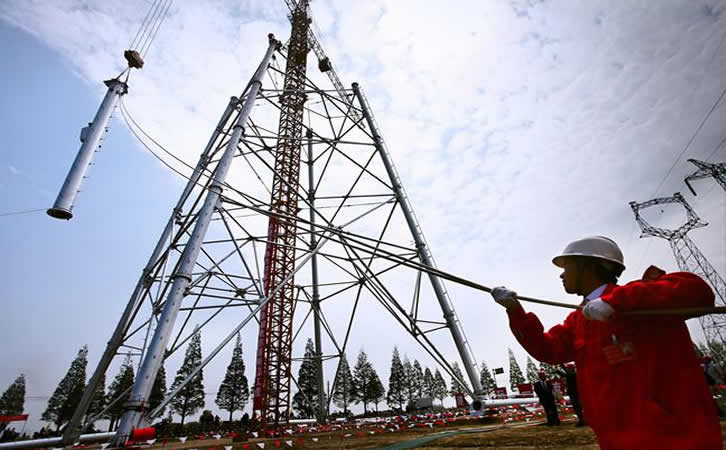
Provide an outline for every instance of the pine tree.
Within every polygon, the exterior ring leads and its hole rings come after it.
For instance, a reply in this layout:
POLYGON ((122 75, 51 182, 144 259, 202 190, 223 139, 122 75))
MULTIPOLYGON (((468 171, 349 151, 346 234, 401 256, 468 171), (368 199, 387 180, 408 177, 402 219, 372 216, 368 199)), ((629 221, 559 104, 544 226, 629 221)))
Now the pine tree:
POLYGON ((0 415, 10 415, 21 414, 24 409, 24 405, 26 386, 24 374, 20 374, 0 397, 0 415))
POLYGON ((368 360, 366 353, 362 349, 357 358, 356 364, 353 371, 353 375, 354 389, 356 393, 355 398, 356 403, 362 402, 364 407, 364 414, 367 414, 367 404, 373 400, 372 396, 371 387, 375 373, 374 369, 368 360))
POLYGON ((416 395, 416 388, 414 378, 413 367, 408 358, 404 355, 403 365, 403 369, 405 376, 404 382, 405 384, 405 394, 406 400, 411 400, 415 399, 416 395))
MULTIPOLYGON (((162 363, 156 377, 149 396, 149 411, 153 410, 161 404, 167 394, 166 375, 165 368, 162 361, 162 363)), ((160 416, 164 414, 166 407, 164 407, 160 412, 160 416)))
POLYGON ((525 379, 519 366, 511 349, 508 349, 509 356, 510 386, 513 390, 517 389, 519 384, 525 383, 525 379))
POLYGON ((46 409, 41 416, 42 420, 53 422, 59 431, 62 424, 69 420, 68 414, 69 402, 73 400, 71 396, 75 397, 80 388, 81 392, 85 388, 86 376, 87 356, 88 350, 85 344, 78 352, 68 371, 59 384, 50 398, 46 409))
POLYGON ((557 373, 557 369, 556 367, 552 365, 547 363, 541 362, 540 365, 540 370, 544 371, 547 379, 551 379, 559 377, 559 374, 557 373))
MULTIPOLYGON (((15 380, 0 397, 0 415, 11 415, 20 414, 24 411, 25 389, 25 378, 24 374, 20 374, 15 380)), ((0 432, 4 430, 8 423, 4 422, 0 424, 0 432)))
POLYGON ((235 410, 243 410, 249 398, 249 394, 248 381, 245 375, 245 367, 243 359, 241 338, 238 332, 236 342, 231 361, 228 367, 224 378, 219 388, 215 402, 220 408, 229 411, 229 419, 231 422, 233 413, 235 410))
POLYGON ((491 372, 487 367, 486 363, 482 362, 482 368, 480 374, 480 382, 484 391, 485 395, 490 396, 494 391, 497 386, 491 372))
POLYGON ((388 406, 401 410, 406 399, 406 384, 404 367, 400 359, 399 353, 396 347, 394 347, 389 378, 387 400, 388 406))
POLYGON ((120 418, 124 411, 124 406, 130 395, 130 389, 134 382, 134 370, 129 356, 127 356, 114 379, 109 387, 107 395, 106 403, 109 407, 106 412, 106 416, 109 420, 109 431, 115 429, 116 422, 120 418))
POLYGON ((434 377, 429 368, 427 366, 424 371, 423 380, 423 395, 427 397, 434 397, 435 387, 435 382, 434 377))
POLYGON ((538 373, 538 368, 532 359, 528 355, 527 360, 526 370, 527 376, 527 381, 532 384, 539 380, 538 373))
POLYGON ((348 407, 354 400, 357 396, 354 380, 345 354, 342 354, 341 358, 336 376, 334 381, 335 387, 333 394, 333 401, 338 407, 343 408, 344 415, 348 416, 348 407))
POLYGON ((414 360, 412 368, 412 380, 415 393, 415 398, 419 398, 423 397, 424 383, 424 374, 422 368, 420 364, 417 360, 414 360))
POLYGON ((465 393, 469 391, 468 384, 465 379, 458 364, 458 362, 454 362, 451 368, 453 373, 452 374, 451 387, 450 394, 453 395, 459 393, 465 393))
POLYGON ((385 388, 382 383, 378 375, 375 370, 372 371, 373 376, 370 385, 369 394, 369 400, 375 404, 376 408, 376 413, 378 413, 378 405, 385 397, 385 388))
MULTIPOLYGON (((181 416, 181 423, 183 426, 186 416, 195 414, 199 410, 203 408, 205 404, 203 381, 203 372, 200 370, 197 375, 184 386, 170 402, 170 406, 173 411, 181 416)), ((172 392, 176 390, 181 384, 202 362, 201 339, 198 327, 192 336, 191 340, 186 350, 185 357, 181 367, 177 372, 171 388, 172 392)))
POLYGON ((444 399, 448 393, 448 389, 444 379, 441 374, 437 368, 434 374, 434 397, 439 399, 442 404, 444 399))
POLYGON ((315 348, 312 339, 308 339, 306 343, 304 357, 303 361, 298 372, 297 382, 299 390, 293 397, 293 406, 297 412, 299 417, 311 418, 315 417, 316 407, 319 398, 318 394, 317 373, 317 366, 315 363, 315 348))
POLYGON ((87 411, 86 415, 87 419, 91 419, 101 413, 105 407, 107 399, 105 390, 106 378, 104 373, 99 381, 96 391, 87 411))

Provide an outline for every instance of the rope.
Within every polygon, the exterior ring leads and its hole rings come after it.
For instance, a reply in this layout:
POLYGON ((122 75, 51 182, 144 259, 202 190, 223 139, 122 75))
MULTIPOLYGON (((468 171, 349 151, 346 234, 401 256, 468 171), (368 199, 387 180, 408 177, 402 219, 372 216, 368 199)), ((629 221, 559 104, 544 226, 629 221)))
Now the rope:
POLYGON ((9 212, 0 213, 0 217, 4 217, 7 216, 25 214, 32 213, 46 210, 46 208, 40 208, 42 209, 25 210, 9 212))
MULTIPOLYGON (((347 244, 351 245, 351 241, 356 243, 352 247, 367 253, 440 278, 449 281, 481 291, 491 293, 492 288, 424 264, 418 263, 359 240, 374 240, 370 238, 333 227, 316 224, 316 228, 336 234, 342 239, 344 235, 347 244)), ((707 314, 726 314, 726 307, 700 307, 696 308, 661 309, 630 311, 624 315, 651 315, 655 316, 672 315, 682 315, 694 317, 707 314)), ((270 216, 299 223, 303 225, 311 225, 308 221, 299 217, 282 214, 260 208, 250 204, 245 204, 225 196, 221 195, 222 200, 256 212, 263 215, 270 216)), ((128 112, 122 102, 121 108, 122 116, 131 131, 147 150, 168 168, 180 176, 188 180, 187 176, 173 167, 151 149, 137 133, 131 125, 132 118, 127 116, 128 112)), ((517 296, 518 300, 526 302, 571 309, 581 309, 580 305, 547 300, 524 296, 517 296)), ((191 168, 191 166, 173 154, 147 135, 135 121, 133 122, 139 129, 165 152, 184 165, 191 168)), ((251 197, 225 183, 225 187, 229 188, 249 201, 251 197)), ((196 184, 203 189, 207 189, 205 185, 196 184)))

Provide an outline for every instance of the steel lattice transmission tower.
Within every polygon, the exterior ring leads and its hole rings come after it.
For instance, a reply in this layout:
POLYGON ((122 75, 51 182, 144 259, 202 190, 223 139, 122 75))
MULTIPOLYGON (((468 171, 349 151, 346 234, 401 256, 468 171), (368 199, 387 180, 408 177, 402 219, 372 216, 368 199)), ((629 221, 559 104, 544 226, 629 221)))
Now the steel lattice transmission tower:
MULTIPOLYGON (((301 337, 314 335, 318 392, 323 392, 324 376, 334 378, 341 356, 350 350, 351 340, 388 335, 392 321, 412 337, 441 369, 452 376, 453 353, 460 356, 475 397, 481 395, 479 372, 461 324, 442 281, 427 270, 436 267, 428 245, 363 91, 356 83, 346 90, 331 82, 330 62, 318 65, 322 72, 306 73, 306 56, 311 45, 307 1, 296 4, 292 14, 293 35, 285 47, 270 36, 266 54, 241 95, 231 98, 197 163, 181 171, 187 182, 144 268, 83 397, 92 398, 99 380, 121 353, 137 355, 140 367, 113 444, 124 444, 134 429, 152 423, 176 395, 241 332, 244 340, 258 339, 254 408, 263 423, 274 425, 288 421, 295 380, 293 366, 300 363, 301 337), (149 393, 162 361, 177 358, 196 329, 215 336, 211 351, 206 351, 202 363, 154 409, 148 406, 149 393), (301 167, 307 166, 307 176, 301 181, 301 167), (362 316, 366 326, 355 326, 362 316), (381 320, 381 313, 393 320, 381 320)), ((331 403, 330 392, 300 401, 315 407, 320 421, 331 403)), ((159 145, 137 133, 144 146, 159 145)), ((81 405, 75 416, 84 418, 86 405, 81 405)), ((130 114, 121 100, 121 111, 125 118, 130 114)), ((135 132, 133 120, 126 122, 135 132)))
POLYGON ((698 170, 684 179, 687 186, 694 196, 697 195, 690 182, 694 180, 710 177, 714 178, 722 188, 726 191, 726 163, 711 163, 694 159, 689 159, 688 161, 695 165, 698 169, 698 170))
MULTIPOLYGON (((680 270, 697 274, 709 282, 716 294, 716 306, 726 306, 726 283, 704 256, 687 234, 692 229, 706 226, 707 223, 702 222, 693 209, 687 202, 680 193, 676 193, 671 197, 656 198, 642 203, 630 202, 637 222, 640 226, 642 232, 641 237, 658 237, 668 240, 680 270), (686 209, 687 222, 676 230, 670 230, 652 226, 645 221, 640 212, 643 209, 653 206, 676 203, 681 205, 686 209)), ((699 320, 703 329, 707 342, 726 342, 726 318, 718 314, 700 316, 699 320)))

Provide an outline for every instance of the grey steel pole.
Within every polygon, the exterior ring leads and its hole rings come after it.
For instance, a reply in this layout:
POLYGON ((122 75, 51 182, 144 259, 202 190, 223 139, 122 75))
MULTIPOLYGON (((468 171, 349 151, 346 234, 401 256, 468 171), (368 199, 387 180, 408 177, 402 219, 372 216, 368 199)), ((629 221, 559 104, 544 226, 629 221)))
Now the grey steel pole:
POLYGON ((47 210, 47 214, 53 218, 69 220, 73 217, 72 210, 78 191, 93 158, 94 153, 98 147, 103 135, 107 130, 110 117, 120 97, 129 91, 127 84, 117 79, 113 79, 103 82, 109 87, 92 123, 88 127, 84 127, 81 132, 81 140, 82 144, 52 208, 47 210))
POLYGON ((239 101, 237 97, 232 96, 219 122, 207 144, 176 205, 150 257, 143 270, 118 323, 96 368, 88 383, 83 396, 76 408, 63 436, 63 444, 73 444, 83 431, 81 422, 88 408, 97 389, 101 378, 106 372, 119 347, 123 342, 125 334, 142 299, 141 295, 144 289, 150 285, 152 273, 168 242, 172 233, 174 222, 180 217, 184 203, 194 187, 198 185, 200 177, 209 161, 209 154, 239 101))
MULTIPOLYGON (((435 269, 435 264, 411 205, 383 141, 373 117, 368 104, 357 83, 353 83, 352 88, 360 104, 364 116, 370 128, 374 140, 374 144, 381 158, 392 184, 394 191, 414 240, 422 264, 435 269)), ((464 334, 463 329, 448 295, 440 279, 429 272, 428 276, 443 313, 444 318, 453 338, 476 395, 482 398, 483 392, 475 360, 464 334)))
POLYGON ((181 256, 177 271, 171 277, 173 281, 163 309, 159 317, 158 324, 136 377, 133 388, 120 421, 119 428, 111 444, 118 446, 125 444, 132 431, 141 421, 144 408, 157 373, 163 360, 167 344, 186 289, 192 279, 192 272, 213 214, 223 191, 225 180, 238 145, 243 135, 245 126, 262 84, 262 77, 278 43, 270 33, 268 49, 261 63, 254 74, 240 112, 226 147, 217 165, 203 205, 198 213, 194 228, 181 256))
MULTIPOLYGON (((312 284, 312 301, 311 306, 313 310, 314 335, 315 351, 315 363, 317 372, 318 400, 318 423, 322 425, 326 422, 326 404, 324 386, 324 379, 322 359, 323 353, 321 339, 320 308, 319 281, 318 276, 317 253, 314 253, 311 260, 312 284)), ((309 247, 311 251, 317 247, 317 238, 315 232, 315 213, 314 209, 315 197, 315 188, 314 167, 312 142, 313 134, 312 129, 308 128, 306 134, 308 141, 308 173, 309 181, 308 194, 310 229, 310 240, 309 247)))

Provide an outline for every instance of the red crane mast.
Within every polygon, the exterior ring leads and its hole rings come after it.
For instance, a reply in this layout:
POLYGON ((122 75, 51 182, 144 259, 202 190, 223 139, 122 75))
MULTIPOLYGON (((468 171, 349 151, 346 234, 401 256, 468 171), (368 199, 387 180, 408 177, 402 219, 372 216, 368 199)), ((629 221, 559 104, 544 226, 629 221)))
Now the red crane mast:
MULTIPOLYGON (((292 30, 289 40, 283 92, 280 99, 279 137, 277 145, 270 206, 272 212, 292 217, 298 214, 298 188, 305 96, 306 61, 309 50, 308 35, 310 21, 308 15, 308 0, 300 0, 291 14, 292 30)), ((275 424, 289 420, 291 376, 292 331, 294 308, 294 279, 292 276, 276 293, 261 311, 257 353, 253 409, 263 423, 275 424)), ((268 228, 268 240, 264 262, 264 287, 266 296, 276 290, 295 269, 295 248, 297 231, 295 221, 270 216, 268 228)))

